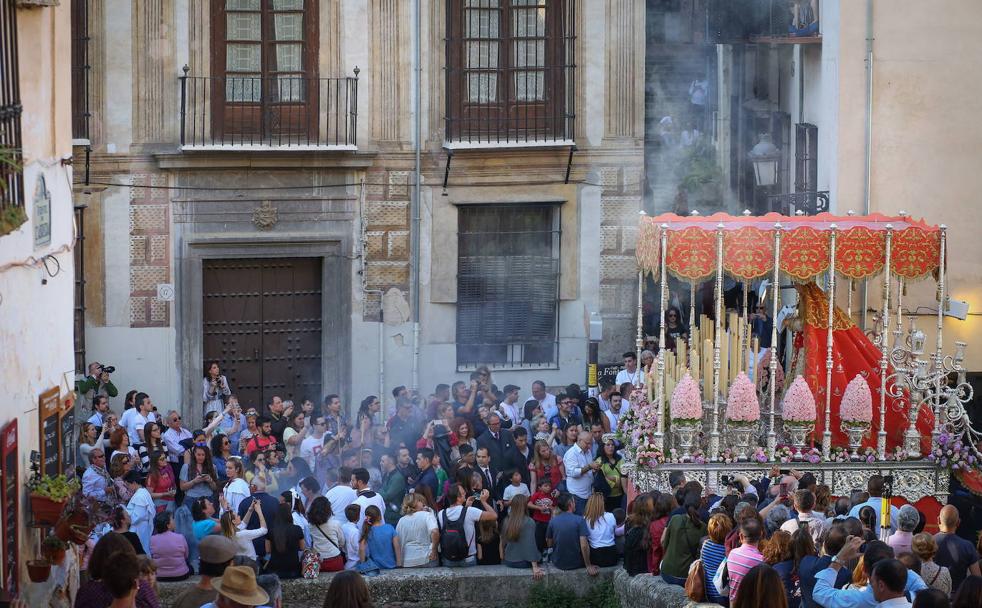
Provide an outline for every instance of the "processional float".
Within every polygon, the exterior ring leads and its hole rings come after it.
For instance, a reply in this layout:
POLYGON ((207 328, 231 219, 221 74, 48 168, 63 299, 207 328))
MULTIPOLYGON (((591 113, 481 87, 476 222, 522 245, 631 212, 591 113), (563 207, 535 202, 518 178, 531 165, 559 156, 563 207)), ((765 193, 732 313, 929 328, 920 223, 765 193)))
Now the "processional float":
POLYGON ((666 345, 666 310, 669 304, 669 275, 689 284, 689 327, 685 339, 676 340, 675 352, 660 348, 654 363, 642 372, 617 432, 625 445, 631 479, 637 490, 668 489, 668 474, 676 469, 712 488, 723 488, 722 476, 740 473, 756 478, 776 463, 800 461, 838 496, 863 488, 872 472, 894 476, 894 493, 912 502, 932 496, 942 503, 947 499, 951 472, 977 480, 982 436, 972 428, 964 406, 973 397, 963 366, 965 343, 956 341, 953 355, 943 354, 943 317, 948 298, 945 279, 946 229, 901 215, 752 216, 748 215, 641 216, 638 241, 638 361, 643 342, 642 311, 644 278, 649 274, 657 283, 659 303, 658 344, 666 345), (784 371, 778 357, 751 335, 748 310, 750 282, 769 280, 770 346, 778 345, 783 280, 792 282, 797 304, 786 325, 792 332, 790 367, 784 371), (903 306, 906 289, 934 278, 936 338, 931 352, 926 352, 926 336, 903 306), (865 333, 852 320, 857 281, 879 282, 881 295, 872 329, 865 333), (696 319, 696 289, 708 280, 713 282, 713 314, 696 319), (743 284, 742 303, 727 311, 724 304, 724 276, 743 284), (844 298, 845 310, 835 304, 844 298))

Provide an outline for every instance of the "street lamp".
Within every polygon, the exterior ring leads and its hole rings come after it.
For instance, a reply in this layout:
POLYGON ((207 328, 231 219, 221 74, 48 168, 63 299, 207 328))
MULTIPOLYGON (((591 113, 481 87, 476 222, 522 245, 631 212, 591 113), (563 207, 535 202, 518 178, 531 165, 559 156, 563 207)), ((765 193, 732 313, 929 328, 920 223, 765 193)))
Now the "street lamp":
POLYGON ((773 144, 770 133, 762 133, 758 142, 750 151, 749 156, 753 164, 756 186, 767 187, 776 185, 778 181, 778 170, 780 158, 780 149, 773 144))

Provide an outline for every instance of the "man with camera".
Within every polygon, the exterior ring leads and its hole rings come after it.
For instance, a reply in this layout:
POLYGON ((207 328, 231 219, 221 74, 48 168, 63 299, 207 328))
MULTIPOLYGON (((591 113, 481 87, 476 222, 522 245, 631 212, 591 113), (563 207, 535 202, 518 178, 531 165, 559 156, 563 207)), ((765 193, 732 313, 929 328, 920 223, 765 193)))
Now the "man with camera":
POLYGON ((76 382, 76 391, 81 398, 83 407, 87 408, 92 406, 94 397, 98 395, 103 395, 109 397, 116 397, 119 392, 110 379, 110 374, 115 372, 115 366, 104 366, 98 362, 91 362, 88 368, 88 375, 84 378, 76 382))

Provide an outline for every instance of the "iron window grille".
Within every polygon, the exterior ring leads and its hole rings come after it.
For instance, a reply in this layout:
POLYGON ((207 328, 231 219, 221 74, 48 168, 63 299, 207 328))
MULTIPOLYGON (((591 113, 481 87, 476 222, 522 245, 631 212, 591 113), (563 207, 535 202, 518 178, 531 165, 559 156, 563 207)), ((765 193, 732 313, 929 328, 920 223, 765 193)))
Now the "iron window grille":
POLYGON ((90 145, 90 77, 91 69, 89 57, 89 47, 90 37, 88 23, 88 0, 71 0, 72 36, 71 74, 72 80, 72 130, 74 143, 78 145, 90 145))
POLYGON ((560 266, 560 208, 551 204, 504 204, 494 205, 463 206, 458 209, 458 268, 456 353, 458 372, 484 364, 500 368, 555 368, 558 364, 558 321, 560 266))
POLYGON ((0 156, 0 216, 7 217, 9 210, 25 208, 22 163, 21 119, 22 107, 19 92, 19 75, 17 45, 16 13, 14 0, 0 0, 0 156))
POLYGON ((446 75, 446 146, 452 148, 478 147, 498 145, 571 145, 575 135, 575 0, 447 0, 446 75))
POLYGON ((84 251, 85 229, 84 220, 86 205, 82 204, 74 206, 76 233, 76 240, 73 252, 74 260, 75 283, 74 288, 74 338, 75 370, 79 373, 86 373, 85 316, 86 307, 85 302, 85 262, 84 251))

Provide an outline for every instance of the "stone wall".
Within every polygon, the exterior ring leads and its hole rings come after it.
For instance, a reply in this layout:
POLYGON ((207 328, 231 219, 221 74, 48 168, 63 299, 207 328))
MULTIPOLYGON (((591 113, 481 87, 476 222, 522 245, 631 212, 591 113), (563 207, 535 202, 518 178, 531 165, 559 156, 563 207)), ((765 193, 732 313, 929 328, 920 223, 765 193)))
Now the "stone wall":
MULTIPOLYGON (((375 606, 382 608, 429 608, 435 606, 450 606, 454 608, 523 607, 534 583, 528 571, 498 566, 485 566, 477 568, 453 569, 448 568, 395 570, 382 576, 367 579, 375 606)), ((584 570, 562 571, 547 566, 545 583, 563 585, 582 597, 595 585, 606 580, 612 580, 622 608, 718 608, 717 604, 692 602, 687 599, 682 588, 664 583, 661 578, 648 575, 629 577, 622 568, 604 568, 596 579, 587 576, 584 570)), ((283 582, 283 606, 321 606, 332 575, 323 573, 317 580, 300 579, 283 582)), ((174 598, 197 579, 185 582, 160 584, 161 605, 166 608, 172 605, 174 598)))

